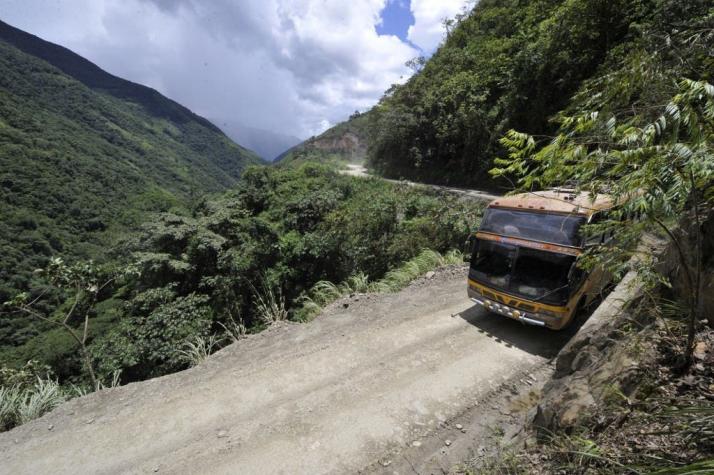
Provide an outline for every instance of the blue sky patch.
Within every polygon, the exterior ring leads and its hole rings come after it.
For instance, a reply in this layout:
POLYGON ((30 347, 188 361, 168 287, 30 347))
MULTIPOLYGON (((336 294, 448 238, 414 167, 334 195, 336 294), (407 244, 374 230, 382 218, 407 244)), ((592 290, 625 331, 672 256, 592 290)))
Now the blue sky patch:
POLYGON ((404 42, 409 43, 407 39, 407 34, 409 27, 415 23, 415 18, 411 11, 411 0, 388 0, 386 7, 382 10, 381 15, 382 23, 376 26, 376 30, 379 35, 393 35, 398 37, 404 42))

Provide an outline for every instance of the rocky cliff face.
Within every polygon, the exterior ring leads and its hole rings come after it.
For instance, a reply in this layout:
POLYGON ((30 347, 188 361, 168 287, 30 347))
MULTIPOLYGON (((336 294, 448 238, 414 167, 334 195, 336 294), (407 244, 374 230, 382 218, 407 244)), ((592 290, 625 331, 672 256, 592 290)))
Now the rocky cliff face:
MULTIPOLYGON (((636 320, 648 317, 636 311, 642 301, 644 286, 634 265, 632 269, 608 296, 580 329, 575 337, 561 350, 556 359, 556 368, 551 380, 544 386, 542 399, 535 410, 533 423, 537 428, 549 431, 571 427, 580 422, 597 403, 602 401, 615 389, 629 398, 637 388, 637 378, 640 362, 648 360, 647 353, 652 353, 654 349, 646 343, 647 338, 639 335, 638 341, 643 343, 633 352, 633 336, 624 329, 634 323, 639 328, 644 328, 648 322, 636 320)), ((676 261, 671 249, 666 242, 647 237, 641 245, 640 252, 657 257, 659 271, 667 276, 675 267, 676 261)))
POLYGON ((319 137, 306 144, 306 146, 315 149, 325 152, 338 154, 353 161, 363 161, 366 155, 367 147, 365 142, 356 134, 350 131, 348 131, 341 135, 326 137, 319 137))
POLYGON ((331 161, 347 161, 355 163, 361 163, 365 161, 369 142, 369 113, 354 115, 348 120, 329 129, 317 137, 313 137, 287 151, 276 159, 276 162, 289 163, 293 162, 316 161, 326 162, 331 161))

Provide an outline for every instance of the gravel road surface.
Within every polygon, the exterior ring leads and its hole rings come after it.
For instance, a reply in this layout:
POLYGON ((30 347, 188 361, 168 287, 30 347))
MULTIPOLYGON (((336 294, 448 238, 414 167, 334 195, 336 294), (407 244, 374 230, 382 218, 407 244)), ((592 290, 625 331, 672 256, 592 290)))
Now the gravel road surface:
MULTIPOLYGON (((4 474, 150 473, 303 474, 402 471, 396 460, 403 454, 419 459, 419 447, 429 447, 429 457, 438 456, 445 432, 457 417, 468 412, 472 420, 487 419, 500 410, 493 395, 524 375, 538 372, 566 341, 569 335, 521 325, 505 318, 486 314, 466 298, 466 267, 458 266, 440 270, 429 279, 422 278, 400 293, 383 295, 357 295, 335 303, 309 324, 282 324, 229 346, 195 368, 172 375, 101 392, 73 400, 40 419, 0 435, 0 472, 4 474)), ((423 459, 408 462, 423 467, 423 459)), ((440 451, 448 458, 448 445, 440 451)))

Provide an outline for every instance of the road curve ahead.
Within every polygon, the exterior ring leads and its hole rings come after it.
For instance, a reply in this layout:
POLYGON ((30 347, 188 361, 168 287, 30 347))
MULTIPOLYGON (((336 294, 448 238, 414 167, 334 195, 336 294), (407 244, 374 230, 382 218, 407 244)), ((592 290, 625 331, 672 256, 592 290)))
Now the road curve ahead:
MULTIPOLYGON (((489 202, 498 198, 498 196, 485 191, 445 186, 420 183, 403 180, 397 180, 382 178, 386 181, 399 184, 406 184, 412 186, 422 186, 426 187, 444 192, 455 194, 485 202, 489 202)), ((346 169, 340 171, 343 175, 359 177, 373 177, 362 164, 351 163, 346 165, 346 169)))
POLYGON ((310 324, 282 324, 224 349, 199 366, 174 375, 108 390, 69 402, 43 418, 0 435, 0 472, 10 474, 222 473, 260 474, 283 473, 288 474, 355 473, 373 465, 386 454, 405 449, 484 397, 509 378, 541 367, 564 343, 565 335, 525 326, 498 316, 486 315, 466 298, 464 266, 439 271, 432 279, 421 279, 397 294, 358 296, 335 303, 310 324))

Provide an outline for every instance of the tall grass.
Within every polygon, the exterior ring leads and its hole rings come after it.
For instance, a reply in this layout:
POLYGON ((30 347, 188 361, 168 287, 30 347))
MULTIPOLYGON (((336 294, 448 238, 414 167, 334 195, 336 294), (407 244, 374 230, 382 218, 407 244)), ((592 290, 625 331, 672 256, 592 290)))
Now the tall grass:
POLYGON ((0 432, 28 422, 41 416, 50 411, 69 399, 78 395, 74 393, 74 390, 61 387, 58 382, 51 379, 44 379, 38 378, 34 385, 23 388, 19 386, 5 387, 0 387, 0 432))
POLYGON ((212 354, 214 349, 218 346, 219 342, 215 334, 208 337, 197 336, 185 342, 183 348, 178 351, 179 354, 182 360, 192 367, 197 365, 203 362, 212 354))
POLYGON ((396 269, 390 270, 381 280, 370 282, 368 276, 363 273, 356 274, 340 284, 324 281, 317 282, 306 295, 299 300, 301 307, 297 312, 298 318, 304 320, 314 317, 327 305, 345 296, 357 293, 382 293, 397 292, 405 287, 414 280, 430 271, 438 268, 463 262, 463 254, 457 250, 452 250, 443 255, 433 250, 423 250, 420 254, 406 262, 396 269))
POLYGON ((401 290, 414 280, 430 271, 448 265, 463 263, 463 254, 457 250, 453 250, 443 255, 433 250, 424 250, 421 253, 398 268, 388 272, 385 277, 369 286, 371 291, 381 293, 395 292, 401 290))
POLYGON ((232 315, 229 315, 229 320, 224 324, 218 321, 218 325, 222 327, 224 331, 224 338, 228 339, 233 343, 237 342, 246 337, 247 333, 247 328, 242 318, 239 317, 237 322, 232 315))
POLYGON ((255 304, 258 315, 262 322, 269 325, 282 321, 287 320, 288 316, 288 312, 283 294, 281 289, 272 287, 267 281, 267 279, 263 278, 260 289, 253 287, 253 291, 255 298, 255 304))

